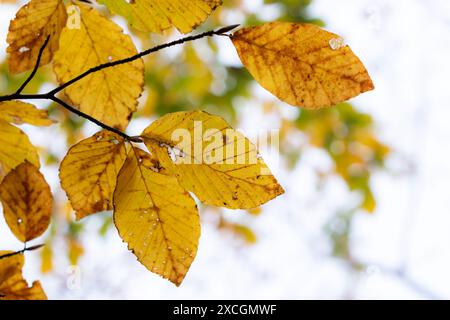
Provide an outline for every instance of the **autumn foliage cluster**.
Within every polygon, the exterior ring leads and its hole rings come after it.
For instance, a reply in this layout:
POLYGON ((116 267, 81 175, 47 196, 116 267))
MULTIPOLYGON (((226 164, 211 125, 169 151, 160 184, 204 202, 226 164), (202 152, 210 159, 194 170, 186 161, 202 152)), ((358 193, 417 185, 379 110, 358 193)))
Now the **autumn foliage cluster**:
MULTIPOLYGON (((18 11, 9 28, 7 53, 10 74, 32 71, 26 82, 14 93, 0 97, 0 197, 6 222, 14 235, 25 244, 43 234, 51 223, 52 207, 52 193, 40 170, 38 151, 19 127, 23 123, 39 126, 57 125, 46 113, 28 102, 35 100, 48 100, 102 127, 100 132, 71 146, 60 165, 59 178, 78 220, 103 211, 113 211, 114 223, 122 239, 146 268, 178 285, 182 283, 196 254, 200 235, 200 222, 197 203, 232 209, 254 209, 281 195, 284 191, 248 138, 235 130, 221 117, 199 110, 170 113, 151 123, 139 136, 128 136, 125 131, 138 105, 138 98, 143 94, 145 71, 143 57, 167 47, 208 37, 227 37, 235 47, 244 67, 261 86, 281 100, 296 107, 314 110, 333 106, 374 88, 368 72, 358 58, 339 36, 312 24, 273 22, 244 28, 219 26, 214 30, 141 52, 136 49, 133 39, 98 9, 105 5, 111 13, 125 17, 132 28, 145 33, 160 33, 176 27, 181 33, 189 33, 203 23, 221 4, 222 0, 98 0, 98 5, 77 1, 49 0, 31 0, 18 11), (36 74, 37 68, 51 63, 58 83, 57 87, 44 94, 23 94, 23 89, 36 74), (176 130, 183 130, 194 138, 200 129, 200 147, 187 142, 182 149, 172 133, 176 130), (213 140, 207 132, 214 132, 213 140), (240 142, 242 149, 235 147, 240 142)), ((46 297, 38 281, 29 287, 21 275, 24 259, 22 254, 4 250, 0 255, 0 299, 37 299, 46 297)))

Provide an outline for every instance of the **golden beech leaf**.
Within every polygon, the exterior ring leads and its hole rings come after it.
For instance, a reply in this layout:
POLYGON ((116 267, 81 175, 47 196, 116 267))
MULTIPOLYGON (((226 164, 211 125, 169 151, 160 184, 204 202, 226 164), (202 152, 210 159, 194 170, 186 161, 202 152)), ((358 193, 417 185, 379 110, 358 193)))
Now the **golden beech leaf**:
POLYGON ((25 242, 32 240, 43 234, 49 226, 52 210, 52 195, 49 187, 43 176, 35 166, 27 161, 25 161, 13 170, 5 177, 0 185, 0 199, 3 205, 5 219, 9 227, 13 233, 20 241, 25 242))
POLYGON ((18 73, 33 69, 36 63, 39 51, 48 36, 50 36, 49 43, 43 53, 41 61, 41 65, 48 64, 52 60, 54 53, 59 49, 59 37, 62 30, 66 24, 67 18, 66 10, 62 0, 31 0, 18 11, 16 17, 11 22, 7 39, 9 46, 7 50, 9 54, 8 62, 11 73, 18 73))
POLYGON ((0 119, 19 125, 25 123, 37 126, 49 126, 55 122, 48 117, 48 112, 44 110, 37 109, 34 105, 18 101, 10 101, 6 102, 0 102, 0 119))
MULTIPOLYGON (((0 259, 0 300, 46 300, 47 298, 43 290, 39 281, 35 281, 30 288, 22 275, 22 270, 24 263, 24 256, 20 253, 15 255, 0 259)), ((10 251, 0 251, 0 257, 13 253, 10 251)))
MULTIPOLYGON (((60 83, 64 83, 93 67, 106 63, 129 57, 138 53, 131 38, 123 33, 120 27, 99 13, 94 9, 78 3, 80 18, 80 27, 64 28, 60 38, 60 49, 54 57, 54 70, 60 83)), ((72 103, 82 111, 110 126, 122 129, 126 128, 133 113, 136 109, 138 99, 142 93, 144 82, 144 62, 140 59, 135 61, 99 71, 77 82, 65 89, 65 93, 72 103)))
POLYGON ((131 26, 141 31, 148 32, 162 33, 165 30, 175 26, 181 33, 188 33, 203 23, 214 10, 222 4, 222 0, 136 0, 132 1, 120 0, 98 0, 98 2, 107 6, 112 12, 123 16, 130 22, 131 26))
POLYGON ((178 286, 184 278, 196 254, 200 235, 200 225, 197 207, 190 194, 181 187, 175 177, 168 175, 155 158, 141 150, 132 147, 125 163, 119 174, 117 185, 114 195, 114 221, 121 237, 125 241, 141 263, 151 271, 169 280, 178 286))
POLYGON ((1 119, 0 120, 0 181, 13 169, 26 160, 38 167, 40 166, 38 153, 35 147, 31 143, 27 135, 16 127, 1 119))
POLYGON ((240 133, 234 130, 220 117, 211 115, 205 112, 194 111, 192 112, 181 112, 169 114, 156 121, 145 130, 142 135, 148 148, 158 156, 163 166, 167 168, 171 173, 177 176, 182 186, 193 193, 203 202, 210 205, 235 209, 248 209, 257 207, 271 200, 284 193, 284 191, 258 154, 255 146, 240 133))
POLYGON ((244 65, 260 85, 283 101, 295 106, 313 109, 332 106, 340 102, 345 101, 362 93, 375 89, 372 81, 365 67, 359 59, 338 35, 328 32, 314 25, 282 22, 275 22, 256 27, 241 29, 232 36, 232 40, 244 65))
POLYGON ((118 174, 126 158, 126 149, 124 139, 115 134, 107 131, 102 131, 87 139, 80 142, 71 148, 62 162, 59 174, 62 186, 67 194, 78 220, 95 213, 102 211, 112 210, 112 197, 116 184, 118 174))

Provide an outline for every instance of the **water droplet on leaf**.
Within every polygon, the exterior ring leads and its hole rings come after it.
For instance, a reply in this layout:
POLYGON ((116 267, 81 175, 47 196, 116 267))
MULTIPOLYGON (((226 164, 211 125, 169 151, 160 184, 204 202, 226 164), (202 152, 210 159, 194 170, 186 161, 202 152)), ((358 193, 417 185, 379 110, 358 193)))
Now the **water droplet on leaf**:
POLYGON ((333 50, 337 50, 342 48, 346 46, 344 40, 345 39, 338 37, 340 38, 332 38, 329 42, 330 48, 333 50))

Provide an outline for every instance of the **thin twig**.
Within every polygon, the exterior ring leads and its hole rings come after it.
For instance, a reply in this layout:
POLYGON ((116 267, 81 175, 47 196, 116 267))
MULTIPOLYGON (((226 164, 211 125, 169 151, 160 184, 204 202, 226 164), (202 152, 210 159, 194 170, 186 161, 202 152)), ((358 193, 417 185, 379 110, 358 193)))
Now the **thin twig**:
POLYGON ((4 96, 0 96, 0 102, 19 100, 50 100, 57 103, 69 111, 109 131, 117 134, 128 141, 132 142, 141 143, 143 138, 137 137, 132 137, 120 130, 112 127, 79 110, 57 97, 56 95, 68 87, 90 75, 99 71, 135 61, 145 56, 173 46, 178 45, 208 37, 217 36, 231 36, 227 34, 240 25, 233 25, 214 30, 208 31, 194 36, 190 36, 174 41, 148 49, 133 56, 123 59, 99 65, 90 69, 76 77, 46 93, 40 94, 20 94, 33 78, 38 70, 44 50, 49 41, 49 36, 45 41, 39 52, 35 67, 30 75, 21 86, 16 93, 4 96))
POLYGON ((38 69, 39 68, 43 53, 46 47, 49 42, 50 36, 47 36, 47 37, 40 49, 38 55, 36 63, 33 70, 29 76, 16 92, 16 94, 20 94, 34 77, 35 76, 38 69))
POLYGON ((407 286, 417 293, 428 299, 433 300, 441 300, 442 298, 435 293, 430 289, 425 286, 414 279, 410 277, 406 271, 402 269, 394 269, 385 267, 381 267, 381 271, 389 274, 397 278, 401 281, 407 286))
POLYGON ((101 127, 122 137, 126 140, 133 142, 141 142, 141 141, 135 138, 128 135, 122 131, 116 128, 111 127, 91 116, 79 110, 53 95, 49 95, 48 99, 53 101, 57 103, 66 109, 75 114, 86 119, 91 122, 101 127))
POLYGON ((410 276, 407 270, 404 266, 398 268, 394 267, 385 266, 381 264, 372 262, 364 262, 357 261, 352 258, 350 258, 347 262, 354 271, 361 266, 368 266, 366 265, 374 266, 380 270, 381 275, 386 275, 394 277, 412 290, 418 294, 421 295, 427 299, 434 300, 441 300, 442 298, 434 292, 432 290, 410 276))
POLYGON ((43 244, 39 244, 41 245, 37 245, 30 247, 25 247, 22 250, 10 253, 0 256, 0 260, 3 259, 7 258, 21 254, 25 253, 25 252, 37 250, 43 247, 45 245, 43 244))
POLYGON ((6 96, 0 97, 0 102, 15 100, 50 100, 58 104, 62 107, 71 112, 93 123, 104 129, 119 135, 128 141, 139 143, 143 141, 138 137, 132 137, 128 135, 122 131, 116 128, 110 126, 83 112, 72 106, 66 102, 59 98, 53 95, 47 94, 33 94, 25 95, 23 94, 6 96))
POLYGON ((202 38, 209 37, 217 35, 226 35, 226 33, 238 27, 240 25, 234 25, 232 26, 228 26, 217 30, 213 30, 202 33, 194 36, 190 36, 183 38, 164 44, 148 49, 137 54, 133 56, 123 59, 111 62, 105 63, 90 69, 69 81, 63 84, 48 93, 53 94, 53 95, 63 90, 73 84, 92 74, 105 69, 132 62, 150 54, 154 53, 167 48, 201 39, 202 38))

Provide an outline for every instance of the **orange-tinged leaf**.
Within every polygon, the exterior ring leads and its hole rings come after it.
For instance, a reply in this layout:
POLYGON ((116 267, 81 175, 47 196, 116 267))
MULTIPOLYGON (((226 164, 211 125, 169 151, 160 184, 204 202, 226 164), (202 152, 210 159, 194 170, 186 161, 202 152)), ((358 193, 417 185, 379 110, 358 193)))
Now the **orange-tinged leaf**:
POLYGON ((43 234, 49 226, 52 210, 52 195, 49 187, 43 176, 34 165, 26 161, 14 169, 5 177, 0 185, 0 199, 2 203, 6 222, 13 233, 20 241, 25 242, 32 240, 43 234))
POLYGON ((341 38, 337 35, 326 31, 314 25, 282 22, 275 22, 256 27, 241 29, 232 36, 232 40, 244 65, 260 85, 283 101, 295 106, 314 109, 332 106, 340 102, 345 101, 362 93, 375 89, 372 81, 365 67, 349 46, 343 45, 341 38))
POLYGON ((140 31, 160 33, 174 26, 182 33, 188 33, 203 23, 214 10, 222 4, 222 0, 136 0, 132 1, 120 0, 98 0, 98 2, 104 4, 113 12, 123 16, 130 22, 131 26, 140 31))
MULTIPOLYGON (((24 263, 24 256, 20 253, 15 255, 0 259, 0 300, 46 300, 47 298, 43 290, 39 281, 35 281, 30 288, 22 275, 22 270, 24 263)), ((0 251, 0 257, 12 253, 11 251, 0 251)))
POLYGON ((115 134, 107 131, 101 131, 93 136, 80 142, 71 148, 62 162, 59 174, 62 186, 67 194, 78 220, 95 213, 102 211, 112 210, 112 197, 116 184, 117 176, 126 158, 126 149, 124 139, 115 134))
POLYGON ((27 135, 16 127, 1 119, 0 120, 0 181, 14 168, 26 160, 28 161, 37 167, 39 167, 39 157, 36 148, 31 143, 27 135))
POLYGON ((284 191, 263 161, 258 155, 256 147, 240 133, 234 130, 220 117, 211 115, 205 112, 195 111, 171 113, 152 123, 142 134, 148 148, 158 156, 163 166, 173 174, 177 176, 182 186, 193 193, 203 202, 210 205, 235 209, 248 209, 258 207, 284 193, 284 191), (186 133, 190 135, 179 144, 179 133, 186 133), (175 151, 182 155, 173 160, 173 155, 175 151), (168 149, 172 154, 172 158, 168 154, 168 149))
POLYGON ((19 10, 14 20, 11 21, 7 41, 9 45, 7 52, 9 53, 8 62, 11 73, 18 73, 30 70, 35 66, 40 48, 44 43, 48 36, 50 36, 49 42, 43 53, 41 61, 41 65, 48 64, 52 60, 54 53, 59 49, 59 35, 66 24, 67 18, 66 10, 62 0, 32 0, 19 10))
POLYGON ((6 102, 0 102, 0 119, 19 125, 25 123, 37 126, 49 126, 55 122, 48 117, 48 112, 44 110, 37 109, 34 105, 18 101, 10 101, 6 102))
MULTIPOLYGON (((80 9, 80 28, 64 28, 60 38, 60 49, 54 57, 54 70, 60 83, 65 83, 93 67, 135 55, 137 51, 131 38, 123 33, 120 27, 102 15, 94 9, 80 3, 76 3, 80 9)), ((122 129, 126 128, 133 112, 136 110, 137 100, 142 93, 144 81, 144 67, 142 59, 96 72, 66 88, 64 92, 72 103, 82 111, 110 126, 122 129)))
POLYGON ((164 169, 160 167, 157 160, 141 150, 132 148, 118 178, 117 187, 114 194, 114 221, 121 237, 125 241, 141 263, 151 271, 158 274, 176 284, 180 285, 196 255, 200 233, 200 226, 199 217, 196 205, 189 193, 182 188, 175 177, 168 176, 164 169))

